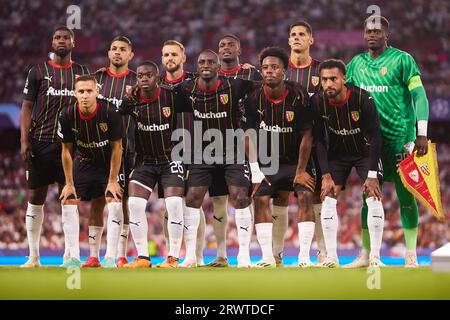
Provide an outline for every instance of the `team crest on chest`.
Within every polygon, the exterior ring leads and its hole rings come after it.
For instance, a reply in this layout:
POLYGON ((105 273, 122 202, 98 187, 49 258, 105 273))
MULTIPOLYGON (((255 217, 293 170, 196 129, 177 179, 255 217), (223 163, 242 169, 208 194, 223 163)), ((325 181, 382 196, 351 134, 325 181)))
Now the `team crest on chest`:
POLYGON ((289 123, 290 122, 294 119, 294 112, 292 111, 286 111, 286 119, 289 123))
POLYGON ((359 111, 352 111, 351 113, 351 117, 353 121, 357 122, 358 121, 360 116, 359 111))
POLYGON ((107 123, 99 123, 99 126, 102 132, 106 133, 108 129, 108 127, 107 123))
POLYGON ((166 118, 170 117, 171 113, 171 108, 169 107, 163 107, 162 110, 162 112, 165 118, 166 116, 166 118))
POLYGON ((228 94, 221 94, 220 97, 220 102, 224 105, 226 105, 228 103, 229 99, 229 98, 228 94))
POLYGON ((387 72, 388 71, 387 67, 383 66, 380 70, 381 75, 383 75, 384 76, 387 72))
POLYGON ((319 83, 319 77, 317 76, 312 76, 311 79, 311 83, 314 85, 312 86, 317 86, 319 83))

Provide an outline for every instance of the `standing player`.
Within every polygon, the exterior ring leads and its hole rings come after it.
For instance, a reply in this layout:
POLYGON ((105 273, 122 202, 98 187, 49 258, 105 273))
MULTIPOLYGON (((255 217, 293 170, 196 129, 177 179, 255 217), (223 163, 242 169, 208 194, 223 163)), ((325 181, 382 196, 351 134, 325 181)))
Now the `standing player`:
MULTIPOLYGON (((176 87, 175 91, 194 112, 194 116, 203 138, 204 134, 206 139, 222 146, 226 145, 225 137, 228 129, 234 130, 239 127, 239 114, 238 101, 254 87, 253 82, 240 79, 232 79, 218 76, 220 64, 218 56, 214 51, 206 50, 199 55, 197 69, 199 78, 182 82, 180 86, 176 87)), ((190 165, 188 180, 188 189, 186 197, 186 209, 185 224, 196 231, 199 223, 200 207, 203 201, 204 196, 211 185, 214 173, 218 169, 223 169, 228 187, 229 199, 236 210, 236 223, 238 230, 239 246, 238 267, 250 267, 251 213, 249 207, 248 191, 249 185, 249 173, 244 163, 236 163, 236 144, 232 144, 233 150, 229 153, 225 151, 208 148, 208 141, 203 141, 200 148, 193 155, 194 164, 190 165), (225 159, 232 152, 234 159, 225 159), (228 164, 227 160, 231 160, 232 164, 228 164)), ((186 259, 192 267, 196 267, 195 247, 186 247, 186 259)), ((196 141, 192 141, 194 146, 196 141)))
MULTIPOLYGON (((26 215, 26 221, 27 237, 30 251, 28 260, 22 267, 40 267, 39 244, 43 219, 43 209, 49 185, 57 181, 60 192, 64 184, 64 174, 61 161, 61 145, 58 140, 57 133, 58 116, 63 106, 69 106, 75 103, 73 96, 74 83, 76 75, 83 75, 88 73, 87 68, 72 61, 71 54, 74 47, 74 32, 63 25, 55 29, 52 40, 52 46, 54 53, 50 60, 33 66, 29 71, 25 85, 20 119, 21 135, 21 153, 23 160, 28 163, 27 175, 29 200, 26 215)), ((62 216, 63 223, 67 218, 67 213, 63 211, 62 216)), ((68 258, 67 247, 64 256, 68 258)), ((64 224, 62 230, 67 231, 64 224)))
MULTIPOLYGON (((228 262, 226 248, 226 230, 228 222, 228 209, 227 197, 228 191, 223 172, 219 171, 214 174, 212 186, 209 189, 209 194, 212 198, 214 207, 213 224, 214 233, 216 237, 217 245, 217 258, 208 264, 209 267, 224 267, 228 266, 228 262)), ((251 66, 245 68, 240 64, 239 57, 241 53, 241 47, 239 38, 231 34, 227 34, 220 39, 218 51, 221 67, 219 71, 220 75, 234 79, 238 78, 246 80, 261 81, 262 79, 261 75, 256 68, 251 66)), ((199 224, 201 228, 202 223, 199 224)))
POLYGON ((327 254, 327 259, 320 265, 333 268, 339 265, 337 253, 337 241, 338 219, 336 204, 338 195, 343 189, 353 167, 355 168, 363 184, 363 188, 369 210, 368 224, 372 249, 370 253, 370 267, 378 267, 383 265, 380 260, 380 249, 383 236, 384 212, 381 202, 381 190, 380 185, 383 175, 380 158, 381 140, 380 125, 377 110, 370 94, 363 89, 345 84, 345 65, 342 61, 331 59, 320 63, 320 79, 323 91, 315 94, 311 99, 311 104, 315 114, 315 132, 317 155, 322 173, 322 211, 321 216, 327 254), (326 136, 328 140, 328 148, 325 141, 326 136))
POLYGON ((139 91, 139 105, 124 111, 133 113, 133 117, 136 124, 135 134, 137 162, 130 178, 129 191, 130 195, 129 199, 131 231, 139 256, 130 263, 126 264, 124 268, 147 268, 152 266, 148 251, 148 225, 145 211, 148 199, 157 182, 158 188, 164 191, 165 204, 168 212, 169 254, 167 260, 158 266, 162 268, 174 268, 178 266, 179 255, 181 247, 183 232, 183 216, 184 172, 182 162, 171 160, 172 143, 171 138, 172 132, 176 126, 176 113, 180 104, 175 103, 171 91, 157 86, 160 77, 158 67, 153 61, 144 61, 137 67, 137 83, 139 91))
MULTIPOLYGON (((384 171, 384 180, 394 183, 400 204, 400 213, 406 244, 405 267, 418 267, 416 251, 418 228, 418 208, 415 198, 403 185, 396 170, 396 165, 404 159, 408 154, 405 150, 404 146, 414 141, 418 157, 427 153, 427 135, 428 113, 429 108, 426 93, 421 81, 419 68, 411 55, 398 49, 388 46, 387 42, 389 38, 389 22, 385 17, 371 16, 364 23, 364 37, 368 47, 368 53, 359 54, 352 59, 348 66, 348 82, 361 87, 371 93, 380 116, 381 128, 383 142, 381 155, 384 171), (417 123, 417 137, 416 134, 416 119, 417 123)), ((362 213, 362 230, 363 248, 359 257, 346 267, 353 268, 368 266, 369 261, 370 242, 367 222, 367 205, 364 203, 362 213)))
MULTIPOLYGON (((122 157, 121 166, 119 176, 119 182, 123 190, 122 204, 123 212, 123 219, 109 215, 107 225, 107 252, 106 256, 118 257, 117 262, 117 267, 122 267, 127 263, 126 254, 129 230, 128 194, 128 188, 129 176, 134 165, 134 140, 129 138, 129 132, 133 130, 130 116, 122 115, 123 138, 122 143, 122 157), (115 239, 117 228, 119 231, 119 239, 115 239), (119 244, 117 249, 117 241, 119 244)), ((99 87, 99 98, 104 98, 107 102, 107 108, 119 108, 126 93, 126 86, 133 86, 136 82, 136 74, 128 68, 129 62, 133 57, 132 44, 130 40, 124 36, 117 36, 111 42, 108 57, 110 62, 108 68, 104 68, 96 72, 95 76, 99 87)), ((93 230, 93 226, 88 227, 93 230)), ((99 240, 94 243, 100 243, 99 240)))
MULTIPOLYGON (((311 26, 305 21, 300 21, 289 26, 289 45, 291 49, 290 53, 289 64, 286 74, 286 79, 298 82, 305 88, 310 97, 320 89, 319 73, 318 69, 320 62, 314 59, 310 55, 310 48, 314 43, 311 26)), ((283 201, 279 198, 274 199, 273 214, 273 231, 274 253, 278 265, 282 265, 282 259, 284 244, 284 238, 288 225, 288 198, 283 201)), ((324 262, 326 255, 320 218, 321 205, 320 196, 320 179, 319 179, 314 193, 313 206, 315 225, 315 231, 318 248, 317 257, 318 263, 324 262)), ((300 216, 299 231, 299 241, 303 243, 304 251, 309 253, 310 247, 306 248, 305 246, 308 242, 310 225, 312 221, 308 221, 306 217, 300 216), (304 239, 301 238, 305 235, 304 239)), ((320 178, 320 171, 313 146, 312 156, 315 174, 320 178)))
MULTIPOLYGON (((165 69, 165 73, 161 80, 162 84, 169 87, 173 87, 181 82, 187 77, 193 77, 193 74, 184 71, 183 65, 186 61, 185 49, 182 43, 175 40, 168 40, 164 42, 162 50, 162 63, 165 69)), ((201 212, 200 219, 200 224, 197 231, 196 256, 198 265, 204 265, 203 258, 203 254, 205 231, 205 217, 203 212, 201 212)), ((177 128, 192 132, 193 124, 194 122, 192 112, 183 112, 177 114, 177 128)), ((176 228, 176 225, 168 223, 168 219, 167 210, 165 212, 163 227, 164 227, 164 235, 166 239, 166 246, 170 252, 170 244, 168 238, 168 228, 176 228)), ((185 241, 189 242, 196 235, 191 235, 192 230, 184 229, 185 237, 185 241)), ((160 198, 164 198, 163 190, 159 187, 158 192, 160 198)), ((184 260, 179 266, 184 267, 186 263, 184 260)), ((184 152, 191 152, 184 147, 184 152)), ((185 136, 183 134, 183 144, 185 140, 185 136)), ((188 165, 184 167, 188 172, 188 165)))
MULTIPOLYGON (((62 142, 62 161, 66 183, 60 195, 63 206, 63 211, 69 213, 64 223, 67 243, 70 253, 70 259, 64 263, 62 267, 80 267, 81 263, 79 259, 79 218, 77 210, 77 199, 91 202, 90 225, 97 225, 94 221, 103 220, 103 213, 106 201, 109 214, 123 221, 121 199, 122 191, 117 180, 120 167, 122 152, 121 140, 122 136, 122 129, 120 116, 116 108, 107 108, 105 102, 97 99, 99 93, 95 77, 91 75, 79 76, 75 81, 75 93, 78 103, 74 106, 69 106, 61 112, 59 123, 58 134, 62 142), (73 144, 76 145, 75 161, 72 157, 73 144)), ((90 245, 91 255, 82 267, 100 267, 98 247, 90 245)), ((114 256, 105 256, 105 266, 114 267, 114 256)), ((89 237, 98 242, 101 237, 101 232, 94 235, 89 231, 89 237)), ((117 239, 120 232, 120 228, 117 232, 117 239)))
MULTIPOLYGON (((282 48, 271 47, 263 50, 260 54, 260 61, 262 73, 264 80, 264 86, 253 91, 246 100, 244 106, 245 113, 243 118, 247 127, 268 132, 266 143, 268 147, 267 153, 271 153, 270 148, 274 134, 279 140, 279 152, 278 156, 279 168, 276 174, 267 176, 269 183, 264 180, 256 192, 254 197, 255 211, 255 225, 257 237, 262 249, 262 260, 255 265, 259 267, 277 267, 272 248, 272 216, 270 212, 270 199, 274 196, 274 201, 287 202, 292 191, 296 191, 299 208, 299 218, 304 217, 309 220, 308 229, 304 228, 300 244, 299 265, 303 267, 310 266, 309 250, 314 234, 314 217, 312 205, 312 199, 315 184, 311 165, 307 166, 309 161, 312 145, 312 119, 309 107, 309 98, 306 91, 300 96, 292 88, 288 89, 283 81, 289 62, 289 58, 282 48)), ((250 167, 258 166, 257 162, 250 155, 250 167)), ((299 226, 306 223, 299 219, 299 226)), ((261 141, 257 144, 261 146, 261 141)))

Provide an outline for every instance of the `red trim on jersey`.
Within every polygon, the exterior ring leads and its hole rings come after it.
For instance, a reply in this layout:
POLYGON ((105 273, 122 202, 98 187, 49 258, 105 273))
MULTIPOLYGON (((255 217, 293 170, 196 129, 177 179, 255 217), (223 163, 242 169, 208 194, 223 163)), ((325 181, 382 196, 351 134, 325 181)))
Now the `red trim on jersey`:
POLYGON ((231 70, 225 70, 221 68, 219 71, 220 74, 231 75, 229 74, 234 74, 238 72, 243 68, 241 67, 243 66, 239 65, 237 67, 231 70))
POLYGON ((178 78, 174 80, 169 80, 167 77, 167 73, 165 74, 164 81, 167 83, 171 84, 175 84, 181 82, 186 76, 187 74, 184 70, 182 74, 179 78, 178 78))
POLYGON ((328 103, 334 107, 339 108, 346 104, 350 98, 351 90, 347 88, 347 92, 346 96, 343 101, 342 101, 339 103, 334 103, 332 100, 328 99, 328 103))
POLYGON ((71 67, 72 67, 73 63, 73 61, 72 61, 68 64, 63 66, 55 64, 51 59, 50 61, 49 59, 48 64, 55 68, 63 69, 67 69, 71 67))
POLYGON ((77 108, 81 119, 86 121, 90 120, 96 115, 99 108, 99 104, 97 102, 96 106, 95 111, 89 115, 83 115, 83 114, 80 109, 79 104, 77 104, 77 108))
POLYGON ((267 91, 265 84, 263 87, 264 94, 266 99, 270 102, 276 104, 278 104, 284 101, 288 95, 289 93, 288 89, 286 87, 285 90, 281 99, 275 100, 271 99, 268 94, 267 91))
POLYGON ((219 87, 221 83, 220 78, 217 82, 214 88, 213 88, 209 90, 208 90, 204 88, 202 88, 200 81, 200 79, 198 79, 198 87, 199 91, 206 93, 211 93, 217 90, 219 87))
POLYGON ((291 68, 300 69, 305 69, 309 67, 313 64, 314 59, 311 58, 311 62, 307 65, 306 66, 298 67, 293 63, 291 59, 289 59, 289 65, 291 68))
POLYGON ((106 71, 109 76, 117 78, 121 78, 126 76, 129 75, 130 71, 128 68, 124 73, 120 74, 116 74, 111 72, 109 68, 107 68, 106 71))
POLYGON ((141 96, 140 98, 140 102, 146 103, 150 103, 154 102, 160 97, 161 89, 162 88, 158 87, 156 93, 153 97, 149 98, 145 98, 141 96))

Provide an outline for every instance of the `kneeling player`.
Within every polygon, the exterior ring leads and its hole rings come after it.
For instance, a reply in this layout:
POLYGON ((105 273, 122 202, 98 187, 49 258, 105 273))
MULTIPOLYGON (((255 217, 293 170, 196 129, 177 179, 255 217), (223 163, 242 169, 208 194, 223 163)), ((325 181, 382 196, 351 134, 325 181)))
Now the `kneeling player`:
POLYGON ((129 190, 130 228, 138 253, 138 257, 123 267, 128 268, 147 268, 152 266, 148 251, 148 227, 145 209, 148 199, 156 184, 163 190, 168 216, 169 250, 168 259, 159 266, 163 268, 173 268, 178 266, 179 255, 182 241, 183 229, 183 207, 184 181, 184 170, 181 162, 171 160, 172 143, 171 137, 176 121, 175 107, 172 92, 164 88, 158 87, 159 73, 158 65, 151 61, 144 61, 137 67, 137 84, 139 91, 139 104, 131 108, 127 106, 126 110, 131 111, 135 122, 136 165, 130 177, 129 190))
MULTIPOLYGON (((254 197, 255 211, 255 225, 257 237, 262 249, 262 260, 257 263, 256 267, 277 267, 272 248, 272 216, 270 212, 270 197, 287 201, 292 190, 296 192, 299 206, 299 214, 298 219, 300 244, 299 265, 304 267, 311 265, 309 252, 314 233, 314 217, 312 205, 312 192, 314 188, 314 180, 311 167, 308 166, 312 145, 312 119, 308 102, 308 96, 305 90, 302 97, 292 89, 287 87, 283 81, 289 61, 288 55, 280 48, 273 47, 264 49, 260 55, 260 62, 265 85, 261 88, 255 90, 250 94, 244 105, 246 127, 268 132, 267 141, 261 141, 261 134, 258 143, 259 149, 264 142, 266 142, 268 152, 273 156, 273 143, 279 144, 279 152, 276 156, 279 163, 279 169, 277 173, 267 176, 269 183, 265 180, 256 192, 254 197), (279 138, 274 143, 274 138, 279 138)), ((252 170, 252 181, 258 177, 259 165, 250 153, 250 166, 252 170)))
POLYGON ((384 222, 384 212, 381 200, 381 189, 382 171, 380 158, 381 138, 379 120, 377 110, 370 94, 357 87, 346 85, 346 66, 341 60, 326 60, 319 67, 323 92, 316 93, 311 99, 312 108, 316 119, 314 132, 317 144, 317 154, 322 172, 322 188, 321 197, 323 201, 321 214, 321 218, 327 254, 327 258, 321 265, 327 267, 335 267, 339 265, 337 253, 337 240, 338 218, 336 204, 339 193, 344 189, 346 181, 354 166, 360 178, 364 182, 363 189, 367 198, 368 212, 368 223, 371 247, 370 258, 370 267, 382 266, 380 259, 380 252, 384 222), (328 136, 328 146, 326 146, 325 136, 328 136))
MULTIPOLYGON (((103 227, 103 210, 107 201, 108 212, 119 225, 123 218, 121 207, 121 199, 122 191, 117 181, 121 160, 122 151, 121 146, 122 130, 120 114, 113 108, 107 108, 104 102, 96 99, 98 95, 97 83, 94 76, 86 75, 75 79, 75 94, 78 102, 76 106, 65 109, 60 116, 58 134, 62 141, 62 160, 66 183, 61 193, 62 207, 65 219, 64 226, 66 233, 66 243, 71 257, 61 266, 66 267, 80 267, 79 238, 79 218, 77 210, 77 201, 78 197, 83 201, 91 201, 91 208, 89 234, 90 256, 82 267, 100 267, 99 256, 99 250, 103 227), (76 144, 75 161, 72 160, 73 143, 76 144)), ((114 267, 115 252, 107 252, 103 263, 104 267, 114 267)), ((111 248, 117 248, 121 227, 107 231, 115 234, 107 239, 115 242, 111 248)))

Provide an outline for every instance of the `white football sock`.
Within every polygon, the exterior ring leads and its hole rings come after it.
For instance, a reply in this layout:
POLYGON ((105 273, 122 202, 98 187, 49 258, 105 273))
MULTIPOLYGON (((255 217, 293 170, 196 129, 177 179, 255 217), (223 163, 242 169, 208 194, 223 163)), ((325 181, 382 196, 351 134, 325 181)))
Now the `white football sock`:
POLYGON ((29 257, 39 257, 39 246, 42 226, 44 215, 43 209, 44 205, 34 205, 29 203, 27 208, 25 220, 26 224, 27 236, 29 247, 29 257))
POLYGON ((274 256, 281 258, 283 257, 284 243, 284 239, 286 232, 288 228, 288 207, 280 206, 273 205, 273 212, 272 216, 273 220, 273 229, 272 233, 273 243, 273 248, 274 256))
POLYGON ((318 250, 322 253, 326 254, 326 250, 325 245, 323 232, 322 228, 321 217, 321 211, 322 205, 321 203, 319 204, 313 204, 313 209, 315 217, 315 231, 316 239, 318 250))
POLYGON ((256 230, 257 239, 260 245, 262 253, 262 258, 265 259, 265 258, 273 260, 272 239, 272 230, 273 224, 271 223, 258 223, 254 225, 256 230))
POLYGON ((165 202, 168 214, 168 226, 167 226, 169 242, 169 251, 168 255, 174 257, 179 258, 182 241, 184 221, 183 216, 183 201, 182 197, 173 196, 165 198, 165 202))
POLYGON ((118 248, 118 252, 117 256, 120 257, 127 257, 127 249, 128 241, 129 229, 129 225, 127 224, 123 224, 119 240, 118 248))
POLYGON ((107 224, 107 249, 105 255, 107 257, 115 259, 117 255, 118 245, 123 223, 123 210, 121 202, 111 202, 107 204, 108 211, 107 224))
POLYGON ((299 261, 311 260, 310 259, 310 252, 311 244, 313 239, 315 226, 315 223, 310 221, 303 221, 305 222, 300 222, 299 221, 298 226, 299 250, 299 254, 298 257, 299 261))
POLYGON ((148 226, 146 214, 146 210, 147 200, 143 198, 137 197, 129 197, 128 202, 129 209, 130 213, 129 223, 132 236, 134 242, 138 253, 138 256, 149 257, 148 242, 148 226))
POLYGON ((167 207, 163 215, 163 231, 165 243, 168 253, 170 250, 169 236, 168 229, 168 214, 167 207))
POLYGON ((237 228, 239 246, 239 250, 238 255, 246 259, 250 260, 250 245, 252 233, 251 214, 249 207, 241 209, 235 209, 235 221, 237 228))
POLYGON ((228 196, 219 196, 217 197, 213 197, 214 210, 213 217, 213 225, 214 233, 216 238, 217 246, 217 257, 227 258, 226 245, 226 233, 228 221, 228 196))
POLYGON ((200 217, 199 224, 197 232, 196 249, 196 254, 197 262, 198 264, 202 264, 204 263, 203 258, 203 251, 205 244, 205 231, 206 223, 205 214, 202 208, 200 208, 200 217))
POLYGON ((368 207, 368 214, 367 221, 370 237, 370 257, 375 256, 380 257, 380 252, 382 243, 382 239, 384 224, 384 210, 381 201, 373 197, 365 199, 368 207))
POLYGON ((327 196, 323 202, 322 205, 321 219, 322 225, 327 254, 328 257, 337 257, 337 235, 338 225, 337 204, 337 200, 333 198, 327 196))
POLYGON ((96 226, 89 226, 89 239, 90 257, 94 257, 99 258, 100 244, 101 246, 101 239, 103 231, 103 225, 102 227, 96 226))
POLYGON ((186 254, 185 259, 188 260, 196 261, 196 249, 197 231, 200 219, 200 209, 198 208, 186 207, 185 205, 184 212, 184 236, 185 240, 186 254))
POLYGON ((62 205, 62 212, 63 228, 65 239, 65 243, 67 250, 67 255, 73 258, 80 260, 79 232, 80 228, 79 221, 79 216, 77 208, 77 205, 62 205))

